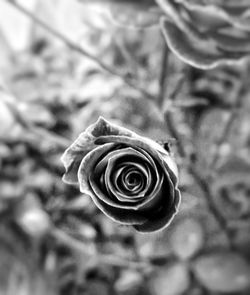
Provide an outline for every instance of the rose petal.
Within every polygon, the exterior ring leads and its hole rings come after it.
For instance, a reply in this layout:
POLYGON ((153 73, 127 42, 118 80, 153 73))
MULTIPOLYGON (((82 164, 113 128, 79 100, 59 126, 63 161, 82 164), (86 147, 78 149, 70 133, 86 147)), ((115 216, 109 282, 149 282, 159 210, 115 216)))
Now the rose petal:
POLYGON ((171 158, 169 154, 161 145, 154 141, 150 139, 137 135, 138 136, 129 137, 125 135, 115 136, 111 135, 109 136, 105 135, 107 136, 101 136, 97 139, 95 140, 95 144, 100 145, 104 144, 105 143, 112 142, 123 143, 129 146, 130 146, 134 147, 133 143, 138 143, 135 145, 139 147, 144 151, 148 151, 147 147, 150 147, 150 150, 161 152, 160 153, 163 157, 164 155, 164 160, 168 163, 171 169, 176 175, 177 178, 178 174, 178 170, 176 165, 172 159, 171 158))
MULTIPOLYGON (((125 149, 121 149, 113 151, 112 151, 105 156, 99 163, 96 167, 98 171, 98 173, 96 173, 92 171, 91 176, 93 177, 89 177, 88 182, 93 190, 94 193, 103 201, 107 204, 114 207, 127 209, 131 209, 131 204, 125 202, 121 203, 117 201, 117 195, 119 195, 119 192, 113 193, 110 191, 108 187, 107 186, 107 191, 103 191, 98 182, 100 175, 100 173, 105 173, 105 171, 101 171, 100 169, 100 165, 104 168, 107 162, 113 159, 114 158, 120 158, 123 156, 127 156, 129 152, 134 156, 134 155, 138 155, 137 153, 133 153, 133 149, 129 148, 123 148, 125 149)), ((92 151, 86 157, 81 165, 80 169, 82 173, 87 174, 81 168, 82 166, 86 167, 85 166, 89 168, 93 163, 93 161, 91 155, 92 151)), ((109 181, 106 179, 104 179, 104 183, 106 187, 109 182, 109 181)), ((121 193, 119 197, 124 197, 121 193)), ((86 179, 84 180, 86 186, 86 183, 87 185, 86 179)), ((108 166, 105 170, 110 169, 108 166)), ((112 148, 115 149, 115 146, 112 148)), ((82 184, 82 180, 80 181, 82 184)))
MULTIPOLYGON (((158 151, 147 142, 149 141, 141 141, 140 139, 128 137, 126 136, 101 136, 97 141, 98 144, 105 144, 106 142, 121 143, 127 144, 127 145, 140 148, 140 149, 145 152, 146 150, 148 154, 152 156, 153 160, 157 161, 157 162, 161 167, 162 168, 167 179, 168 179, 170 188, 169 195, 172 199, 173 201, 174 194, 174 190, 177 186, 177 177, 175 173, 176 173, 177 169, 175 164, 171 159, 167 153, 163 155, 162 153, 156 152, 158 151), (168 170, 171 174, 173 178, 171 179, 168 170)), ((145 199, 145 203, 149 202, 155 197, 154 193, 152 193, 151 197, 146 200, 145 199)), ((156 173, 159 169, 155 168, 156 173)), ((159 177, 157 177, 158 182, 159 181, 159 177)))
POLYGON ((160 22, 162 31, 168 45, 171 51, 177 55, 180 59, 191 66, 205 70, 206 69, 211 69, 222 64, 231 64, 244 58, 246 56, 239 52, 221 52, 216 46, 216 42, 211 38, 199 38, 195 36, 189 35, 182 31, 176 24, 171 22, 164 18, 162 18, 160 22))
MULTIPOLYGON (((130 165, 135 167, 143 173, 144 170, 145 179, 146 177, 147 179, 147 184, 144 190, 139 193, 138 197, 143 197, 146 192, 148 189, 149 181, 151 177, 149 177, 148 172, 144 167, 146 165, 140 165, 137 160, 142 160, 146 163, 150 163, 149 159, 143 154, 142 154, 138 151, 130 147, 128 148, 124 148, 121 153, 121 151, 120 150, 115 152, 110 156, 105 174, 105 181, 106 185, 110 185, 110 189, 115 196, 116 194, 115 189, 117 181, 116 183, 115 181, 113 185, 110 181, 111 177, 111 173, 113 172, 113 168, 117 162, 117 161, 121 161, 120 165, 128 166, 130 165), (131 161, 134 157, 136 159, 131 163, 126 161, 122 163, 122 158, 124 158, 124 156, 127 157, 131 157, 131 161)), ((118 193, 117 198, 121 197, 120 201, 124 201, 123 198, 127 198, 126 195, 123 196, 123 193, 125 194, 125 192, 123 192, 118 188, 120 187, 117 187, 119 193, 119 190, 122 194, 122 195, 118 193)))
MULTIPOLYGON (((155 183, 152 184, 153 190, 154 191, 147 191, 147 198, 144 198, 142 202, 138 202, 138 203, 132 206, 129 204, 124 202, 122 203, 117 203, 112 199, 101 191, 98 186, 94 183, 94 180, 92 183, 92 187, 100 198, 108 204, 112 206, 118 207, 121 208, 129 208, 132 210, 136 210, 141 209, 146 210, 152 206, 154 206, 158 203, 161 198, 161 194, 160 193, 163 181, 163 177, 160 177, 158 173, 158 169, 150 155, 148 153, 148 156, 153 164, 153 170, 155 173, 155 183)), ((113 189, 111 183, 109 187, 113 196, 120 196, 120 198, 124 198, 124 194, 121 194, 113 189)), ((170 188, 169 192, 172 197, 171 193, 173 189, 173 187, 170 182, 170 188)), ((110 152, 114 155, 119 156, 119 154, 116 150, 115 152, 110 152)), ((127 153, 131 152, 131 148, 127 148, 127 153)), ((109 178, 107 179, 106 177, 105 184, 107 184, 109 178)), ((168 201, 172 202, 172 198, 169 198, 168 201)), ((168 175, 166 170, 165 172, 168 179, 168 175)))
POLYGON ((108 134, 100 134, 100 132, 98 138, 96 138, 95 143, 95 144, 100 145, 104 139, 105 137, 107 141, 107 138, 110 136, 125 136, 133 138, 136 138, 141 141, 146 143, 155 149, 163 154, 169 155, 169 153, 159 144, 155 141, 146 137, 141 136, 123 127, 119 127, 118 125, 111 123, 107 121, 102 118, 102 120, 104 120, 111 130, 120 130, 120 133, 115 134, 115 132, 108 134))
MULTIPOLYGON (((128 167, 122 167, 118 169, 111 175, 111 184, 115 185, 118 192, 119 190, 119 185, 116 183, 119 182, 119 178, 121 178, 121 173, 123 173, 123 169, 124 170, 128 167)), ((133 195, 129 196, 125 196, 121 197, 121 198, 125 198, 127 197, 127 201, 133 203, 134 203, 141 199, 142 196, 138 196, 133 195)), ((116 195, 116 197, 119 201, 123 201, 122 200, 119 195, 116 195)))
POLYGON ((80 164, 80 166, 78 170, 78 178, 80 186, 80 191, 87 194, 92 195, 92 193, 90 189, 89 179, 89 175, 91 175, 97 162, 100 158, 101 157, 103 157, 109 152, 115 148, 115 144, 111 143, 107 143, 103 145, 98 147, 97 147, 88 153, 82 160, 80 164))
POLYGON ((97 162, 102 155, 104 157, 110 151, 115 149, 116 145, 112 143, 106 143, 90 152, 85 156, 80 165, 78 172, 78 176, 80 187, 80 192, 90 195, 93 199, 97 197, 96 196, 107 204, 116 208, 129 209, 131 210, 131 204, 121 204, 112 200, 109 195, 106 194, 101 190, 96 182, 96 175, 92 175, 97 162))
POLYGON ((98 202, 98 198, 100 201, 100 203, 106 204, 109 207, 120 209, 127 209, 133 211, 137 210, 136 209, 135 206, 131 206, 131 203, 129 202, 122 202, 124 203, 119 202, 116 198, 115 200, 114 197, 109 191, 105 191, 102 189, 100 189, 100 187, 97 182, 95 176, 91 175, 90 175, 89 179, 90 187, 91 189, 89 194, 92 198, 93 199, 95 198, 97 201, 95 202, 98 202))
POLYGON ((132 225, 138 225, 146 222, 147 218, 141 214, 136 211, 131 210, 131 208, 119 208, 111 206, 106 203, 99 198, 94 194, 92 194, 91 197, 97 207, 105 214, 110 218, 115 221, 119 222, 123 224, 132 225))
POLYGON ((144 197, 147 190, 146 186, 145 189, 141 191, 138 192, 136 196, 134 192, 125 191, 123 192, 116 184, 116 183, 109 182, 108 179, 110 179, 110 173, 108 173, 107 170, 105 174, 106 180, 105 182, 108 187, 109 191, 117 198, 117 200, 123 203, 128 202, 132 202, 138 204, 141 199, 142 201, 144 197))
POLYGON ((128 199, 132 199, 145 196, 142 190, 139 190, 143 187, 145 187, 145 181, 141 181, 141 182, 135 185, 131 185, 127 184, 125 178, 124 180, 124 176, 126 178, 128 174, 135 173, 137 173, 141 178, 141 180, 146 179, 148 180, 147 170, 145 168, 144 175, 146 177, 141 177, 141 174, 143 171, 140 172, 134 169, 140 169, 140 165, 135 163, 131 164, 127 162, 125 162, 124 165, 128 165, 130 164, 130 166, 126 166, 118 170, 118 177, 117 179, 113 177, 112 176, 112 172, 116 175, 116 171, 112 171, 108 167, 107 171, 108 170, 110 170, 105 173, 106 179, 107 179, 111 180, 106 184, 114 186, 114 190, 115 190, 123 194, 124 194, 124 198, 128 199), (141 185, 144 184, 143 186, 141 185))
POLYGON ((111 123, 107 121, 102 117, 98 117, 100 118, 95 123, 91 125, 82 133, 79 136, 67 150, 64 153, 61 158, 62 163, 63 162, 66 171, 63 177, 63 181, 70 184, 75 184, 78 182, 77 173, 81 162, 85 155, 95 148, 96 148, 95 140, 100 136, 113 135, 125 135, 129 137, 137 136, 137 134, 127 129, 111 123))
POLYGON ((125 174, 125 171, 123 176, 122 174, 123 185, 126 190, 127 191, 131 193, 131 195, 129 194, 128 193, 127 198, 132 198, 141 191, 142 191, 143 188, 146 189, 149 183, 149 180, 151 183, 151 175, 149 175, 149 168, 148 170, 146 166, 145 168, 142 166, 138 165, 133 165, 125 174), (133 183, 130 182, 130 179, 134 179, 133 183), (138 169, 136 171, 133 166, 138 169), (146 182, 148 184, 145 186, 146 182))
POLYGON ((163 159, 163 162, 168 172, 172 182, 175 188, 178 184, 178 173, 177 166, 173 160, 169 155, 162 155, 163 159))
POLYGON ((177 214, 180 203, 181 198, 180 193, 178 189, 177 190, 176 188, 175 193, 174 203, 170 209, 166 206, 163 206, 160 211, 152 215, 155 218, 151 218, 146 222, 142 224, 133 226, 137 231, 146 233, 153 232, 164 229, 165 228, 169 225, 176 214, 177 214))
POLYGON ((90 132, 93 136, 97 138, 100 136, 116 135, 133 136, 137 136, 137 134, 123 127, 117 125, 106 120, 102 117, 100 116, 97 121, 97 122, 88 127, 86 131, 90 132))

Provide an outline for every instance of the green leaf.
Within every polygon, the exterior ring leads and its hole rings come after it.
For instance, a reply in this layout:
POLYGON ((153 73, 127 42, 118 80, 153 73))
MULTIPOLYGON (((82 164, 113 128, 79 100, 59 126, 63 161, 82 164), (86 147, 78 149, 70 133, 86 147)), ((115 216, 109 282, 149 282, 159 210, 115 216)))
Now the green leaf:
POLYGON ((195 262, 194 267, 194 271, 195 275, 200 282, 209 290, 215 292, 225 292, 223 293, 240 292, 246 290, 250 287, 250 266, 248 262, 241 256, 233 252, 221 252, 217 253, 213 253, 206 255, 202 256, 195 262))

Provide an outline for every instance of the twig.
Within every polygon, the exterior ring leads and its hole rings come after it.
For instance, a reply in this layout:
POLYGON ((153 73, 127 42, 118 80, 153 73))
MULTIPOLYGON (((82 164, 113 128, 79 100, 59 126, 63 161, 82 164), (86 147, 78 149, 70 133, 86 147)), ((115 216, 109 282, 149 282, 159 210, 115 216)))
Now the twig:
POLYGON ((160 108, 163 106, 165 96, 166 92, 166 85, 167 77, 168 65, 167 67, 168 62, 169 50, 165 40, 163 40, 163 49, 161 65, 161 69, 159 81, 159 92, 158 99, 157 103, 160 108))
POLYGON ((7 101, 5 101, 5 102, 9 109, 12 113, 16 120, 22 127, 41 138, 45 138, 51 142, 53 142, 57 144, 57 146, 64 148, 63 149, 67 148, 70 144, 71 142, 67 139, 57 134, 42 128, 34 125, 25 118, 24 117, 19 111, 14 103, 11 103, 7 101))
POLYGON ((173 101, 182 88, 185 81, 185 79, 187 72, 186 74, 187 70, 186 67, 183 67, 183 68, 180 72, 179 76, 177 77, 176 78, 177 81, 173 88, 172 88, 170 93, 169 96, 173 101))
POLYGON ((87 256, 92 257, 100 263, 114 266, 130 268, 131 269, 140 269, 151 268, 151 266, 149 262, 139 261, 132 261, 129 259, 124 258, 113 255, 103 254, 97 253, 94 251, 92 251, 83 243, 70 236, 62 230, 54 228, 51 233, 51 234, 55 239, 71 249, 72 249, 87 256))
POLYGON ((223 231, 227 238, 228 244, 231 249, 233 249, 233 244, 231 240, 231 231, 227 224, 227 221, 221 213, 217 205, 214 200, 210 187, 209 183, 201 176, 199 171, 197 171, 195 167, 191 165, 188 168, 191 174, 196 182, 202 190, 206 201, 207 207, 208 205, 209 210, 217 221, 222 231, 223 231))
POLYGON ((216 173, 217 168, 217 164, 220 156, 220 152, 221 148, 227 141, 235 122, 239 116, 241 107, 242 107, 243 98, 242 91, 246 81, 247 76, 245 72, 243 76, 243 77, 237 81, 237 83, 233 92, 232 93, 233 98, 229 99, 235 101, 235 105, 234 106, 231 110, 228 118, 225 125, 222 133, 218 140, 216 141, 215 146, 216 146, 215 153, 210 165, 210 171, 211 171, 213 175, 215 171, 216 173))
POLYGON ((59 39, 65 43, 68 47, 77 52, 90 59, 100 66, 100 68, 113 75, 118 77, 124 81, 127 85, 135 89, 144 95, 147 99, 154 100, 154 95, 149 93, 137 84, 139 83, 134 83, 129 77, 117 71, 111 66, 104 63, 97 57, 93 55, 83 48, 65 36, 65 35, 49 26, 44 21, 37 17, 31 12, 17 2, 12 0, 4 0, 6 1, 18 10, 31 19, 36 23, 55 37, 59 39))
MULTIPOLYGON (((195 167, 193 163, 188 164, 188 170, 202 191, 207 205, 209 209, 209 210, 217 221, 221 229, 225 234, 227 238, 229 246, 231 249, 233 246, 231 240, 231 234, 229 229, 228 229, 226 220, 218 209, 217 205, 214 201, 212 193, 209 185, 206 180, 202 177, 195 167)), ((185 151, 185 146, 178 131, 176 127, 176 125, 172 116, 171 113, 169 113, 165 115, 165 119, 167 123, 169 132, 173 138, 176 138, 177 148, 179 153, 182 158, 186 158, 187 156, 186 149, 185 151)))
MULTIPOLYGON (((231 233, 227 225, 226 219, 224 217, 221 213, 216 204, 214 201, 213 197, 212 192, 208 183, 200 174, 195 167, 193 163, 188 164, 188 170, 202 191, 207 205, 210 211, 219 225, 221 229, 225 234, 227 238, 228 242, 230 248, 233 248, 233 245, 231 241, 231 233)), ((176 138, 177 146, 178 151, 181 157, 186 158, 187 156, 184 144, 182 141, 171 113, 167 113, 165 117, 168 125, 168 129, 172 137, 176 138)))
MULTIPOLYGON (((188 170, 202 191, 207 205, 212 215, 213 215, 219 226, 224 233, 227 238, 229 247, 233 249, 233 245, 231 239, 231 234, 230 230, 227 226, 226 220, 218 208, 214 201, 212 192, 209 184, 200 174, 195 167, 195 164, 191 161, 188 165, 188 170)), ((183 159, 188 158, 189 156, 186 151, 185 145, 179 132, 176 126, 176 123, 173 116, 170 111, 164 114, 165 121, 171 136, 176 139, 176 141, 178 152, 183 159)), ((178 89, 179 87, 179 82, 181 86, 184 80, 180 78, 175 88, 178 89)), ((170 99, 173 101, 176 97, 172 95, 170 99)), ((173 92, 176 96, 178 92, 175 90, 176 91, 173 92)), ((163 94, 165 89, 162 89, 163 94)))

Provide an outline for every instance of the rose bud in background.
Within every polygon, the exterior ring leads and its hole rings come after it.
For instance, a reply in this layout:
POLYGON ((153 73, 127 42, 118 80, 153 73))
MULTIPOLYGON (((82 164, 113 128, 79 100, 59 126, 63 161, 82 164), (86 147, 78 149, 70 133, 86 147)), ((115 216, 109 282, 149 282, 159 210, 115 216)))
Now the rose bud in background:
POLYGON ((100 117, 97 122, 87 128, 65 152, 61 158, 66 170, 63 180, 67 183, 72 184, 79 184, 81 192, 89 195, 100 210, 113 220, 125 225, 130 225, 140 232, 153 232, 167 227, 177 212, 180 202, 180 193, 178 189, 178 178, 177 167, 169 153, 162 146, 150 139, 140 136, 129 130, 111 123, 100 117))

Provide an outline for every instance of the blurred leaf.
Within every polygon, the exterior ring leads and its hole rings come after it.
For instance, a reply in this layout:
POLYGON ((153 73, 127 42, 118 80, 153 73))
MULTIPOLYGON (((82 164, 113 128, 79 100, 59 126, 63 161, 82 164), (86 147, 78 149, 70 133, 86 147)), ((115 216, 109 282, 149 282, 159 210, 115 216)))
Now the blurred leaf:
POLYGON ((114 22, 118 25, 123 26, 126 28, 144 28, 153 26, 158 24, 159 23, 159 19, 162 14, 156 7, 152 8, 137 10, 132 6, 126 6, 125 9, 121 9, 120 5, 113 4, 110 9, 111 16, 114 22))
POLYGON ((8 95, 3 94, 1 90, 0 91, 0 137, 4 137, 9 134, 16 122, 15 118, 13 114, 5 101, 5 97, 8 95))
POLYGON ((41 295, 45 294, 52 295, 56 295, 56 283, 52 274, 52 271, 49 277, 38 261, 40 257, 40 254, 37 247, 31 248, 24 240, 22 236, 18 235, 16 231, 13 230, 9 223, 5 222, 6 223, 1 223, 0 230, 0 295, 41 295))
MULTIPOLYGON (((10 47, 14 50, 22 50, 26 48, 29 44, 29 37, 31 29, 32 24, 32 20, 21 14, 10 5, 9 5, 8 1, 0 1, 0 23, 1 29, 7 40, 10 47), (18 34, 15 32, 18 27, 18 34)), ((34 11, 34 7, 37 1, 22 1, 22 3, 25 7, 31 11, 34 11)))
POLYGON ((37 104, 33 104, 29 103, 29 104, 24 103, 20 103, 18 106, 18 108, 22 116, 24 116, 29 122, 33 124, 37 124, 42 125, 46 127, 52 127, 55 123, 55 119, 50 111, 44 106, 39 105, 37 104))
POLYGON ((16 183, 9 180, 1 180, 0 183, 0 193, 1 191, 0 198, 0 214, 5 210, 11 210, 15 203, 17 203, 20 197, 22 197, 22 196, 24 192, 23 185, 21 184, 17 186, 16 183))
POLYGON ((128 292, 132 293, 143 283, 143 279, 141 274, 138 272, 136 272, 131 270, 127 270, 122 272, 118 280, 116 281, 115 286, 115 290, 120 294, 129 294, 128 292))
POLYGON ((35 239, 41 239, 49 231, 50 227, 50 221, 49 217, 45 211, 43 210, 41 205, 39 201, 34 195, 28 194, 17 204, 16 210, 15 219, 18 225, 31 237, 35 239))
POLYGON ((78 0, 83 4, 90 4, 96 4, 103 8, 107 8, 113 21, 119 26, 123 26, 127 28, 142 28, 149 27, 158 23, 159 17, 162 13, 161 12, 153 0, 139 0, 133 1, 129 0, 129 1, 120 0, 116 1, 112 0, 78 0))
POLYGON ((145 257, 148 259, 158 259, 160 256, 160 260, 162 257, 167 258, 171 255, 171 249, 169 243, 169 232, 167 231, 163 231, 161 232, 152 234, 144 235, 137 234, 135 237, 136 246, 139 254, 143 257, 145 257))
POLYGON ((188 259, 192 257, 194 255, 203 247, 204 241, 204 234, 203 229, 198 221, 198 220, 191 218, 187 218, 183 220, 180 220, 178 224, 175 225, 172 232, 170 237, 170 241, 172 248, 173 251, 179 258, 184 259, 188 259))
POLYGON ((247 186, 250 182, 250 163, 249 159, 236 154, 235 155, 229 154, 229 155, 225 160, 224 158, 224 163, 219 166, 217 172, 219 176, 220 177, 215 180, 215 186, 216 188, 232 186, 236 184, 247 184, 247 186))
POLYGON ((90 295, 94 295, 98 294, 99 295, 109 295, 110 293, 110 289, 107 283, 103 282, 100 280, 89 280, 87 283, 87 294, 90 295))
POLYGON ((190 281, 189 272, 185 264, 179 263, 175 263, 173 264, 165 267, 161 269, 157 272, 154 274, 156 275, 149 279, 149 287, 153 295, 176 295, 181 294, 187 290, 190 284, 190 281))
POLYGON ((95 121, 100 115, 117 122, 125 127, 134 129, 140 133, 144 132, 144 134, 155 139, 165 139, 166 137, 162 115, 152 101, 144 100, 133 93, 118 93, 113 97, 100 100, 98 99, 92 101, 87 108, 82 108, 79 112, 74 114, 73 120, 75 136, 77 136, 87 126, 95 121), (152 129, 154 132, 150 132, 152 129))
POLYGON ((206 255, 202 256, 195 261, 194 268, 194 272, 197 278, 205 287, 211 291, 216 292, 222 292, 226 293, 246 291, 250 286, 250 264, 241 256, 233 252, 223 252, 219 253, 213 253, 206 255))
POLYGON ((249 220, 247 220, 243 223, 245 224, 241 224, 239 221, 239 228, 235 235, 234 240, 236 242, 234 242, 236 249, 249 259, 250 259, 250 235, 247 233, 250 233, 250 229, 249 220), (244 227, 244 231, 243 229, 244 227))
MULTIPOLYGON (((208 108, 205 112, 200 115, 202 115, 199 119, 197 124, 193 127, 198 129, 194 131, 194 135, 196 139, 197 151, 200 166, 205 170, 209 165, 216 150, 217 153, 217 146, 216 144, 219 140, 224 130, 225 123, 227 122, 229 114, 226 110, 216 108, 212 109, 208 108), (216 126, 216 132, 214 132, 214 126, 216 126)), ((228 151, 224 149, 220 149, 220 153, 221 157, 225 157, 228 151)))

